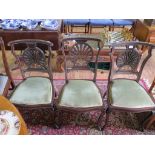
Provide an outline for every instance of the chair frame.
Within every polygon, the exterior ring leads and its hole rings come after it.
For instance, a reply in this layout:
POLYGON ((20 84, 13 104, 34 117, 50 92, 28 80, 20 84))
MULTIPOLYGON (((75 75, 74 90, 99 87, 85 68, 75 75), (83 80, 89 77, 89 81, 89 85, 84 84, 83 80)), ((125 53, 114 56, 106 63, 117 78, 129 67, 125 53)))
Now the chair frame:
POLYGON ((2 38, 1 36, 0 38, 0 45, 2 53, 2 59, 5 71, 7 76, 8 76, 8 80, 5 87, 4 91, 2 95, 4 95, 6 97, 8 92, 10 88, 11 85, 12 90, 15 86, 15 85, 12 77, 10 71, 9 66, 7 61, 5 48, 3 39, 2 38))
MULTIPOLYGON (((76 38, 72 37, 70 38, 66 38, 62 40, 62 51, 64 59, 65 80, 65 83, 61 90, 60 94, 62 94, 61 93, 68 82, 69 82, 68 75, 69 72, 75 70, 85 70, 90 68, 87 68, 87 64, 93 60, 94 54, 95 53, 93 48, 86 43, 88 41, 95 41, 97 44, 98 48, 97 53, 95 57, 95 67, 93 70, 89 69, 94 73, 94 76, 92 80, 87 80, 89 81, 93 81, 100 92, 101 97, 102 95, 102 94, 99 88, 96 84, 97 68, 98 58, 101 48, 102 44, 103 45, 101 40, 100 39, 92 38, 80 37, 76 38), (84 59, 86 63, 86 67, 82 64, 76 66, 76 64, 79 59, 78 58, 80 57, 81 59, 84 53, 80 52, 81 51, 77 48, 75 47, 81 47, 79 46, 83 44, 86 48, 87 44, 90 47, 91 55, 86 55, 84 59), (67 67, 67 60, 66 60, 68 55, 71 56, 71 55, 73 51, 73 59, 71 59, 74 65, 71 69, 67 67), (67 50, 70 52, 67 52, 68 54, 66 54, 65 42, 72 41, 74 40, 77 42, 69 49, 67 50), (76 52, 82 54, 76 59, 74 53, 74 51, 76 54, 76 52), (89 58, 87 57, 91 57, 91 59, 89 58)), ((58 101, 59 103, 59 97, 56 103, 55 108, 57 114, 58 111, 58 121, 57 123, 55 119, 55 127, 59 129, 62 123, 63 122, 59 122, 62 121, 60 117, 62 116, 62 111, 77 113, 78 113, 75 123, 78 124, 77 121, 77 117, 79 117, 82 113, 94 110, 100 110, 101 112, 97 122, 97 126, 95 126, 99 129, 101 129, 99 125, 100 122, 102 117, 101 116, 105 113, 104 104, 102 104, 102 106, 93 107, 89 107, 85 108, 79 107, 78 108, 72 107, 59 106, 58 101)), ((103 101, 103 97, 102 99, 102 103, 104 103, 103 101)), ((83 80, 81 79, 76 79, 77 80, 83 80)), ((75 80, 75 79, 71 79, 71 80, 75 80)), ((58 96, 60 97, 61 95, 58 96)), ((84 50, 83 52, 85 52, 84 50)))
MULTIPOLYGON (((53 83, 53 77, 51 65, 51 59, 52 49, 53 43, 52 43, 49 41, 34 39, 21 39, 23 40, 18 40, 10 41, 7 46, 11 46, 11 51, 14 56, 16 59, 18 67, 19 68, 23 79, 15 88, 11 94, 10 98, 18 86, 28 78, 30 77, 30 76, 26 78, 25 73, 30 72, 39 72, 46 73, 50 76, 45 78, 47 78, 50 80, 52 87, 52 96, 51 103, 49 104, 28 105, 24 104, 18 105, 20 104, 13 103, 16 107, 25 109, 30 108, 30 109, 45 108, 53 108, 54 99, 55 95, 55 91, 53 83), (17 55, 15 48, 16 44, 17 46, 20 45, 26 45, 26 48, 23 46, 23 51, 21 51, 20 55, 17 55), (47 50, 46 53, 42 50, 43 46, 45 48, 46 46, 47 50), (23 70, 22 67, 23 62, 27 68, 23 70), (42 48, 37 47, 38 43, 42 48), (37 66, 33 67, 32 67, 33 65, 31 64, 35 64, 37 66), (48 56, 44 55, 48 52, 48 56), (41 56, 38 55, 42 54, 41 55, 41 56), (48 60, 47 61, 47 62, 44 61, 48 60), (25 55, 24 53, 25 51, 25 55)), ((32 77, 44 77, 46 76, 31 76, 32 77)))
MULTIPOLYGON (((149 59, 152 55, 152 49, 154 49, 155 47, 155 45, 153 44, 143 42, 131 41, 133 42, 129 42, 115 43, 111 45, 110 59, 111 61, 110 71, 109 75, 108 80, 107 92, 104 95, 106 96, 107 94, 107 101, 108 105, 106 111, 106 119, 105 124, 103 128, 104 129, 106 125, 109 118, 109 113, 112 111, 129 112, 134 113, 149 112, 155 110, 155 106, 150 108, 151 107, 139 108, 133 108, 117 107, 112 105, 112 100, 111 102, 109 98, 110 94, 110 87, 112 79, 113 72, 114 58, 116 55, 114 53, 115 47, 122 46, 122 45, 127 47, 128 50, 130 46, 133 46, 133 48, 136 48, 137 45, 141 45, 143 49, 144 46, 148 46, 148 55, 145 57, 140 66, 139 71, 136 69, 138 69, 135 65, 135 70, 132 70, 125 72, 130 74, 130 73, 135 75, 138 77, 133 81, 135 81, 142 87, 139 83, 138 83, 141 77, 142 73, 143 70, 145 65, 149 59)), ((145 119, 142 123, 142 127, 141 125, 140 129, 142 132, 144 129, 144 125, 147 120, 147 118, 145 118, 145 119)), ((151 98, 154 103, 155 103, 155 100, 152 95, 151 95, 144 89, 146 92, 151 98)), ((129 79, 127 78, 114 78, 117 79, 129 79)), ((143 53, 143 52, 140 48, 142 55, 143 53)), ((139 65, 138 63, 137 65, 139 65)))
MULTIPOLYGON (((151 111, 153 112, 148 116, 148 118, 145 123, 144 126, 147 128, 145 129, 149 128, 150 128, 150 127, 155 121, 155 111, 151 111)), ((155 78, 154 78, 152 83, 148 91, 151 96, 153 96, 152 91, 155 85, 155 78)))

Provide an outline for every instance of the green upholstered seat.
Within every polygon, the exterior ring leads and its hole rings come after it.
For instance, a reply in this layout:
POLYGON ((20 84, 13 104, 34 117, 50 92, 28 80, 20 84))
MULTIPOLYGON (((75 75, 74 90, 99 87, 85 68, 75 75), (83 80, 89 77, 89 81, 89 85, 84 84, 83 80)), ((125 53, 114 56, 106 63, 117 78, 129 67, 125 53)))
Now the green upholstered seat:
POLYGON ((112 81, 110 88, 110 98, 112 101, 112 105, 116 107, 133 108, 139 108, 150 107, 155 106, 151 98, 147 93, 142 86, 139 85, 136 81, 124 79, 116 79, 112 81))
POLYGON ((51 103, 52 95, 52 86, 50 80, 48 78, 40 77, 32 77, 28 78, 19 85, 16 89, 12 95, 10 99, 11 101, 12 102, 16 104, 36 105, 41 104, 47 104, 51 103))
POLYGON ((59 104, 61 106, 77 108, 82 108, 95 107, 102 106, 102 98, 100 94, 99 90, 96 86, 94 82, 86 80, 69 80, 68 82, 63 89, 60 95, 59 104))

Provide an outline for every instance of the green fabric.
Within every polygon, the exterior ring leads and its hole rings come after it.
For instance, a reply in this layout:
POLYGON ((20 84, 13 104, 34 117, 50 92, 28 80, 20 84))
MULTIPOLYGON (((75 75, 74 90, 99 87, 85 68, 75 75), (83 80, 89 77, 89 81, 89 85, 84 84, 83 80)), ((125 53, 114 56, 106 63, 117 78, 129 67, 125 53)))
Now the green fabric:
POLYGON ((14 92, 10 98, 11 102, 18 104, 36 105, 39 104, 46 104, 51 103, 52 95, 52 86, 50 80, 48 78, 38 77, 32 77, 28 78, 19 85, 14 92))
POLYGON ((73 107, 78 108, 76 107, 82 108, 98 106, 102 106, 102 99, 99 90, 96 86, 94 82, 86 80, 69 80, 69 81, 65 86, 60 95, 59 105, 62 106, 69 107, 73 107))
MULTIPOLYGON (((109 70, 110 66, 110 62, 98 62, 98 66, 97 69, 108 70, 109 70)), ((89 62, 89 64, 88 64, 90 68, 95 68, 95 63, 93 62, 89 62)))
POLYGON ((137 108, 150 107, 154 106, 154 104, 151 98, 147 93, 142 86, 139 85, 136 81, 123 79, 116 79, 112 81, 111 89, 109 94, 111 95, 110 97, 112 101, 112 105, 118 107, 133 108, 137 108))

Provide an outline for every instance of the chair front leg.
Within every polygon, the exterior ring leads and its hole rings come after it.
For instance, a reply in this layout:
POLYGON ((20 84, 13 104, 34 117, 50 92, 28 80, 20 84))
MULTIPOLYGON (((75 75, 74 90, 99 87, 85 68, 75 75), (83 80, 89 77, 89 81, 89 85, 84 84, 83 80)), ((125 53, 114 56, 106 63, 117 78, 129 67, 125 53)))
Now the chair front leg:
POLYGON ((152 113, 148 115, 145 119, 142 124, 143 129, 147 129, 151 127, 150 126, 155 122, 155 112, 150 112, 152 113))
POLYGON ((62 124, 62 111, 58 109, 57 108, 56 106, 54 109, 54 121, 53 128, 56 129, 60 129, 62 124))

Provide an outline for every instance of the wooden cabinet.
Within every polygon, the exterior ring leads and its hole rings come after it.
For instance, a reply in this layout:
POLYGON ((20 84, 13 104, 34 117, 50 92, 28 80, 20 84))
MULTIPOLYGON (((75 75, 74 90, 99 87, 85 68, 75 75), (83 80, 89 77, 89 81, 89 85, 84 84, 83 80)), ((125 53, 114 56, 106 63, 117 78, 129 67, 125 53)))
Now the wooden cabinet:
MULTIPOLYGON (((60 42, 61 32, 59 31, 49 31, 45 30, 37 31, 33 30, 35 31, 29 31, 13 30, 14 31, 8 30, 0 30, 0 37, 2 37, 4 41, 5 45, 5 47, 7 50, 11 48, 7 46, 8 42, 13 40, 26 39, 40 39, 44 40, 51 41, 54 45, 52 49, 54 50, 58 50, 60 47, 60 42)), ((18 49, 20 50, 20 46, 18 49)))
POLYGON ((145 23, 143 21, 137 20, 135 25, 134 28, 134 32, 133 30, 134 37, 135 37, 140 41, 155 43, 155 25, 149 26, 145 23))
MULTIPOLYGON (((54 45, 52 49, 54 50, 58 50, 60 47, 60 43, 62 28, 62 22, 63 21, 59 20, 59 26, 57 30, 47 30, 43 28, 40 27, 35 30, 25 30, 21 29, 17 30, 6 30, 0 29, 0 37, 2 37, 4 41, 5 45, 5 48, 8 50, 11 48, 7 46, 8 42, 13 40, 28 39, 39 39, 44 40, 51 41, 54 45)), ((19 47, 18 49, 20 50, 21 48, 19 47)))

